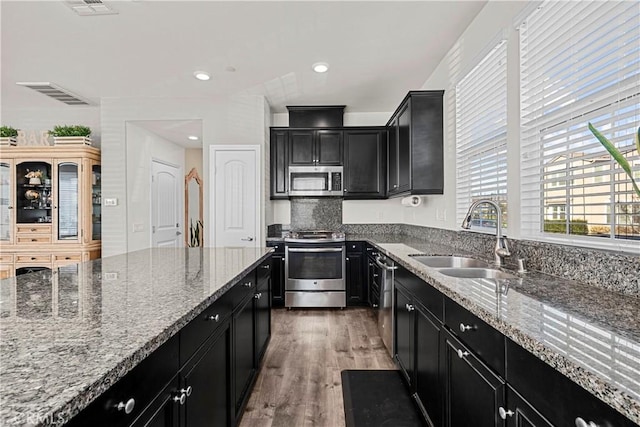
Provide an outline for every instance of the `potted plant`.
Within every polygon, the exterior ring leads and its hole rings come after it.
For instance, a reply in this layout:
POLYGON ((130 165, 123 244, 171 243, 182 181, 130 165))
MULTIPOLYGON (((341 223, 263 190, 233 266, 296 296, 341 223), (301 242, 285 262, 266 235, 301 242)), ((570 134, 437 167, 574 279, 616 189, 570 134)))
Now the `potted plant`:
POLYGON ((0 126, 0 145, 16 145, 17 138, 18 134, 18 130, 14 128, 7 126, 0 126))
POLYGON ((80 125, 64 125, 60 126, 56 126, 48 133, 54 137, 54 145, 65 144, 74 144, 91 145, 91 140, 89 137, 91 134, 91 130, 89 127, 80 125))

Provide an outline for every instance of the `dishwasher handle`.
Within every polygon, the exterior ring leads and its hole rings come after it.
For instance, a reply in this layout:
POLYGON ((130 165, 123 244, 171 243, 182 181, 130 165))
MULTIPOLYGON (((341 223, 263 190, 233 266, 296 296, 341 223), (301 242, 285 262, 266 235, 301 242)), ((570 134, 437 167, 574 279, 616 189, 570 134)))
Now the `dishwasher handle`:
POLYGON ((397 269, 398 267, 394 265, 388 265, 384 263, 381 261, 380 257, 377 257, 375 260, 377 265, 381 268, 387 271, 392 271, 397 269))

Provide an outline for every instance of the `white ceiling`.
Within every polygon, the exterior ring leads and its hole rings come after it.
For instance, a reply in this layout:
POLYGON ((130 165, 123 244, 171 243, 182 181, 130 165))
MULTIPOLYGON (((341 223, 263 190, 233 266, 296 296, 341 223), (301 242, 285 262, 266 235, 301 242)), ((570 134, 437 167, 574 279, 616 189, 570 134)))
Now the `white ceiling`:
POLYGON ((129 121, 129 123, 136 125, 169 141, 186 148, 202 148, 202 120, 137 120, 135 121, 129 121), (198 140, 190 140, 187 136, 197 136, 198 140))
POLYGON ((280 2, 208 1, 103 1, 118 11, 117 15, 80 17, 61 1, 3 1, 1 7, 1 92, 3 108, 68 108, 64 104, 18 85, 17 81, 46 81, 55 83, 98 105, 101 98, 153 97, 214 99, 245 91, 265 95, 275 112, 286 112, 286 105, 346 104, 348 112, 380 112, 394 110, 408 90, 419 89, 442 58, 484 5, 485 1, 340 2, 284 1, 280 2), (329 73, 315 74, 310 66, 319 60, 330 63, 329 73), (195 70, 208 70, 214 77, 207 83, 192 78, 195 70), (226 71, 233 66, 236 72, 226 71))

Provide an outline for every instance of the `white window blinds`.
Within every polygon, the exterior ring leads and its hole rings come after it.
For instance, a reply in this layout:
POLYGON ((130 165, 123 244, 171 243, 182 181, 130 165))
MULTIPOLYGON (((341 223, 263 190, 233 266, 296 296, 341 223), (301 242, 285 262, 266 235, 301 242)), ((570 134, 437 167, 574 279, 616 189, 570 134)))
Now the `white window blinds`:
MULTIPOLYGON (((472 201, 487 198, 496 201, 501 205, 503 212, 503 227, 506 226, 507 165, 506 144, 507 89, 506 84, 506 41, 501 41, 489 54, 456 85, 456 104, 457 218, 461 223, 472 201)), ((495 232, 496 224, 496 214, 492 207, 483 205, 476 211, 471 224, 473 229, 495 232)))
POLYGON ((636 176, 640 176, 640 158, 634 143, 634 136, 640 124, 640 9, 637 2, 565 2, 547 1, 532 13, 520 27, 521 73, 521 188, 522 234, 526 236, 592 246, 640 249, 640 199, 633 191, 632 182, 588 129, 589 121, 615 144, 632 166, 636 176))

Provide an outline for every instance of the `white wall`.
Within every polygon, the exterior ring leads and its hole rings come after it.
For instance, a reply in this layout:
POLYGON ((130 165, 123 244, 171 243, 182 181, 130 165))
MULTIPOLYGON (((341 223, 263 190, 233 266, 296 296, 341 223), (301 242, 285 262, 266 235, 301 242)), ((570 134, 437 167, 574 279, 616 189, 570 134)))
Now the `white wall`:
MULTIPOLYGON (((185 174, 185 149, 138 126, 133 122, 126 122, 127 164, 127 250, 130 252, 151 247, 151 185, 152 163, 153 159, 169 163, 180 168, 182 172, 181 176, 185 174), (140 230, 134 232, 134 228, 137 224, 140 230)), ((183 236, 185 231, 184 219, 181 223, 183 236)), ((185 212, 181 207, 180 212, 185 212)), ((179 179, 181 185, 183 180, 179 179)))
POLYGON ((189 148, 185 150, 185 170, 185 175, 189 173, 195 167, 201 179, 205 179, 202 175, 203 171, 203 152, 202 148, 189 148))

